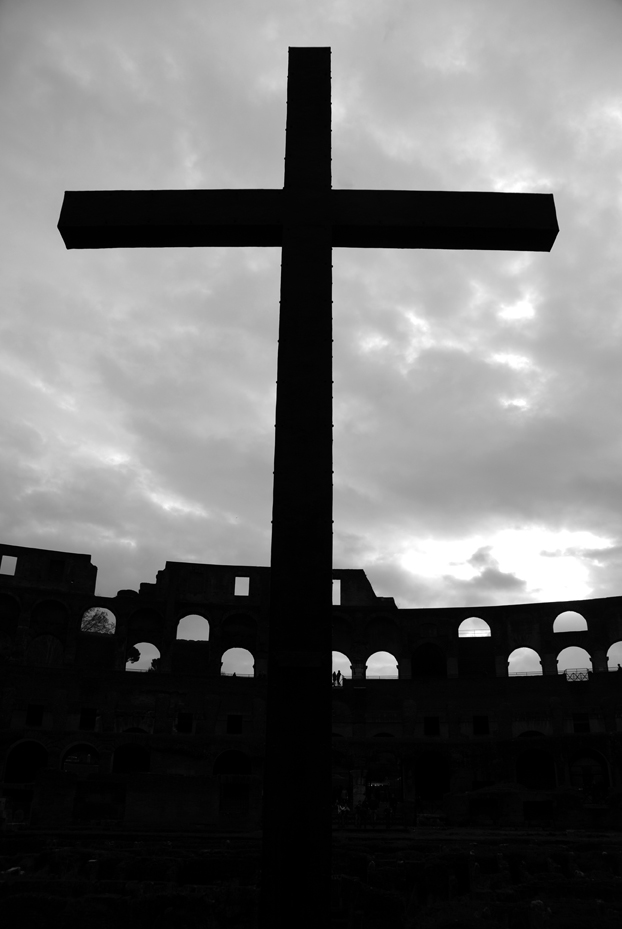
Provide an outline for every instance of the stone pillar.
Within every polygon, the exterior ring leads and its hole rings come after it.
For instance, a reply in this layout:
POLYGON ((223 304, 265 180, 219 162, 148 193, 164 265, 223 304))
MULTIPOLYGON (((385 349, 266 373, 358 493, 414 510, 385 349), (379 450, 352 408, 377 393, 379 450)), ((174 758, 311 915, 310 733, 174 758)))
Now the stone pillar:
POLYGON ((557 659, 556 655, 552 654, 545 654, 543 661, 543 675, 557 675, 558 671, 557 664, 557 659))
POLYGON ((353 658, 351 661, 352 673, 352 677, 355 687, 357 682, 364 681, 366 676, 366 660, 364 659, 353 658))
POLYGON ((398 666, 398 675, 399 679, 412 679, 411 657, 407 658, 403 658, 399 661, 398 666))
POLYGON ((458 661, 456 656, 451 656, 451 655, 447 657, 447 678, 458 678, 458 661))
POLYGON ((260 677, 264 678, 267 677, 268 671, 268 659, 265 655, 261 657, 255 657, 255 677, 260 677))
POLYGON ((594 650, 592 657, 593 671, 596 672, 608 672, 608 667, 606 654, 605 650, 594 650))
POLYGON ((505 655, 495 655, 495 670, 496 676, 501 677, 507 677, 508 675, 509 662, 505 655))

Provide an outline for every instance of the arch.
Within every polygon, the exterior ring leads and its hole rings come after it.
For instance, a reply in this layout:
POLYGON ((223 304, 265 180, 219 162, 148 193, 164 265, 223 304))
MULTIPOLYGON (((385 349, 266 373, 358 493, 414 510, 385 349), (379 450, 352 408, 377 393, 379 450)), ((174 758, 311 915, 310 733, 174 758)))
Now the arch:
POLYGON ((557 667, 558 673, 563 672, 570 668, 577 668, 593 670, 591 657, 586 649, 578 646, 568 646, 560 651, 557 656, 557 667))
POLYGON ((21 605, 16 597, 5 592, 0 592, 0 634, 12 635, 16 631, 19 621, 21 610, 21 605))
POLYGON ((412 654, 412 678, 423 678, 427 677, 438 678, 445 678, 447 675, 446 658, 441 648, 435 643, 427 642, 415 648, 412 654))
POLYGON ((133 743, 126 743, 119 746, 114 750, 112 768, 112 774, 122 774, 145 773, 150 771, 150 753, 147 747, 133 743))
POLYGON ((607 658, 608 668, 611 670, 618 670, 618 666, 622 666, 622 640, 619 640, 611 644, 607 652, 607 658))
POLYGON ((214 764, 213 775, 251 775, 251 758, 247 753, 237 750, 225 750, 216 757, 214 764))
POLYGON ((367 660, 366 678, 381 677, 394 679, 398 679, 398 669, 396 657, 387 651, 377 651, 370 655, 367 660))
POLYGON ((337 651, 332 651, 332 671, 335 672, 340 671, 343 678, 352 679, 352 670, 350 660, 344 653, 337 651))
POLYGON ((29 739, 11 747, 8 754, 5 767, 4 779, 5 783, 28 783, 34 781, 41 770, 47 767, 48 761, 48 752, 40 743, 29 739))
POLYGON ((553 624, 553 632, 584 631, 588 631, 588 624, 582 614, 572 610, 567 610, 558 614, 553 624))
POLYGON ((193 613, 182 615, 178 621, 176 633, 176 640, 197 641, 209 641, 210 633, 210 626, 209 622, 204 616, 193 613))
POLYGON ((248 649, 237 647, 232 647, 223 652, 221 660, 221 676, 230 676, 234 674, 241 676, 255 676, 255 671, 254 656, 248 649))
POLYGON ((39 631, 44 631, 55 634, 62 638, 65 634, 67 626, 69 614, 67 606, 60 601, 53 599, 46 599, 38 602, 32 609, 30 622, 31 628, 38 628, 39 631))
POLYGON ((95 771, 99 768, 100 754, 90 743, 83 742, 72 745, 65 750, 61 763, 61 770, 69 772, 76 772, 88 769, 95 771))
POLYGON ((160 662, 160 651, 152 642, 139 642, 128 648, 125 666, 126 671, 148 672, 157 670, 160 662))
POLYGON ((491 630, 489 624, 484 620, 478 617, 473 616, 465 619, 461 622, 458 628, 458 637, 491 637, 491 630))
POLYGON ((87 609, 82 616, 80 627, 81 632, 93 633, 109 635, 114 635, 116 628, 116 618, 114 614, 109 608, 94 606, 87 609))
POLYGON ((519 674, 542 675, 543 671, 539 654, 534 649, 527 647, 520 647, 513 650, 508 657, 508 674, 518 675, 519 674))
POLYGON ((516 759, 516 782, 527 789, 538 790, 551 790, 556 788, 556 775, 554 759, 548 751, 533 748, 521 752, 516 759))
POLYGON ((594 750, 585 750, 572 755, 569 761, 569 770, 571 786, 584 792, 585 796, 597 802, 604 799, 610 786, 606 760, 600 753, 594 750))
POLYGON ((64 648, 62 643, 56 636, 48 634, 43 634, 31 639, 27 646, 26 657, 26 663, 32 665, 50 667, 59 667, 63 665, 64 653, 64 648))

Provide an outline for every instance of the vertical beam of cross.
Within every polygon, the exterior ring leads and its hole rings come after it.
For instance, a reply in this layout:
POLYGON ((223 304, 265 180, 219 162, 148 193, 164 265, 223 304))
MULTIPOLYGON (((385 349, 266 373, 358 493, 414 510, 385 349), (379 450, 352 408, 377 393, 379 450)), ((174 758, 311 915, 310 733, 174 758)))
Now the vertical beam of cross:
POLYGON ((288 78, 285 169, 286 213, 283 224, 274 471, 266 747, 264 774, 261 927, 274 927, 284 920, 299 922, 302 905, 307 926, 324 926, 330 919, 331 829, 331 704, 332 522, 332 272, 331 221, 327 201, 331 186, 331 129, 330 48, 290 50, 288 78))

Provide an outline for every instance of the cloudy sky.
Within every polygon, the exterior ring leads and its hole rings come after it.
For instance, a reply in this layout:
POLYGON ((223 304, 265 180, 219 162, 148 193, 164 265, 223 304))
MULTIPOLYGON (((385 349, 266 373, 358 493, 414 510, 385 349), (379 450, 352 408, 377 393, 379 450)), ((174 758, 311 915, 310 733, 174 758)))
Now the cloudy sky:
POLYGON ((297 0, 175 0, 1 0, 0 5, 0 542, 91 554, 99 570, 97 593, 107 596, 152 580, 167 560, 246 565, 269 565, 280 250, 259 248, 67 250, 56 227, 65 190, 208 188, 280 188, 282 184, 288 46, 331 46, 334 188, 553 192, 561 231, 551 253, 337 249, 334 253, 334 566, 365 569, 378 595, 394 596, 399 607, 500 604, 620 595, 622 588, 622 7, 620 0, 479 0, 297 0))

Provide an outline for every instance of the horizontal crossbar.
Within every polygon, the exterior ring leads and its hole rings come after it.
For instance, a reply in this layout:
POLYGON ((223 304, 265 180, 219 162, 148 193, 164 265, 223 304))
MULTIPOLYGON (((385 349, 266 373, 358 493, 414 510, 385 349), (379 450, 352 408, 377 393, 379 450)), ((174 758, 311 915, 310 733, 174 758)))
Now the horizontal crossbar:
POLYGON ((480 192, 309 190, 293 188, 278 190, 66 191, 58 226, 67 248, 254 246, 282 246, 284 225, 331 225, 333 247, 378 248, 433 248, 550 251, 559 231, 552 194, 535 194, 480 192))

